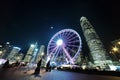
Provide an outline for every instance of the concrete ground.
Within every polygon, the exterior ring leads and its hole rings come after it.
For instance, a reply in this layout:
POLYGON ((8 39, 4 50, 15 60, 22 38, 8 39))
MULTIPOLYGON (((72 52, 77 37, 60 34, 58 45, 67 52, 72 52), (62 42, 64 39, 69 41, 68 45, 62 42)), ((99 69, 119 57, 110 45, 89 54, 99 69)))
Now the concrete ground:
POLYGON ((79 73, 71 72, 64 71, 52 70, 51 72, 47 72, 43 69, 42 68, 39 75, 35 75, 31 74, 35 71, 33 70, 28 70, 30 71, 24 70, 19 70, 15 68, 10 68, 12 69, 2 70, 0 72, 0 80, 120 80, 120 77, 115 76, 111 76, 97 75, 79 73))

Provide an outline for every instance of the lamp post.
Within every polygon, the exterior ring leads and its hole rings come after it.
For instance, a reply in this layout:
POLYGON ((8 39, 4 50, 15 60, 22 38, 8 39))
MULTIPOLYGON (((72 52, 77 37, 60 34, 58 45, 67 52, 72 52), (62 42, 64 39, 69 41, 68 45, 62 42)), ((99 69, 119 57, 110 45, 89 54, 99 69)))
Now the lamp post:
POLYGON ((114 56, 115 60, 119 60, 118 56, 117 55, 119 51, 119 48, 115 46, 116 47, 112 47, 111 54, 114 56))
POLYGON ((119 50, 116 46, 112 48, 113 52, 118 52, 119 50))

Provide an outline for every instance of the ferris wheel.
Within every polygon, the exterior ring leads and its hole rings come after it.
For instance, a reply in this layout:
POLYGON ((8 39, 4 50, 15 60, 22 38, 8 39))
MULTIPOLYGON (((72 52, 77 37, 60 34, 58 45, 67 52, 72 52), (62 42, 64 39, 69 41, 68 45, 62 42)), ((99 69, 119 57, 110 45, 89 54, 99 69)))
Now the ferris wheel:
POLYGON ((75 30, 71 29, 64 29, 60 31, 55 34, 50 40, 47 47, 47 54, 49 59, 53 61, 55 61, 59 59, 59 61, 61 57, 63 59, 61 60, 67 63, 74 64, 74 62, 78 57, 80 53, 82 45, 81 47, 81 39, 79 35, 75 30))

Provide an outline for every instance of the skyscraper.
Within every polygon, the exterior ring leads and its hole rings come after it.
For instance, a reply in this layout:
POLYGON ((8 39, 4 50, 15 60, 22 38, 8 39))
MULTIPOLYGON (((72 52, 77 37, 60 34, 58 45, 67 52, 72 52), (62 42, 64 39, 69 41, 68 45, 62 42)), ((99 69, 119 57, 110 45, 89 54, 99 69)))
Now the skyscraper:
POLYGON ((41 45, 39 50, 38 55, 36 61, 37 63, 44 54, 44 52, 45 46, 44 45, 41 45))
POLYGON ((106 62, 106 56, 105 56, 107 53, 105 49, 104 48, 103 44, 100 39, 93 27, 86 17, 81 17, 80 21, 83 33, 85 38, 90 51, 90 53, 92 56, 94 64, 98 66, 104 66, 104 65, 106 62))
POLYGON ((35 45, 33 44, 31 44, 29 49, 28 50, 26 55, 24 59, 24 62, 30 62, 32 58, 35 47, 35 45))
POLYGON ((9 55, 13 47, 14 46, 10 45, 10 42, 6 42, 6 43, 3 47, 3 52, 2 50, 3 54, 2 57, 3 59, 7 59, 7 58, 9 55))
POLYGON ((18 61, 22 61, 24 54, 20 52, 15 55, 15 60, 18 61))
POLYGON ((31 59, 30 62, 36 62, 36 60, 38 53, 38 43, 36 41, 35 46, 31 59))
POLYGON ((18 54, 18 53, 21 49, 18 47, 13 47, 13 48, 8 57, 7 58, 7 59, 14 60, 15 60, 15 55, 18 54))
POLYGON ((0 46, 0 58, 2 58, 3 52, 3 48, 1 44, 0 46))

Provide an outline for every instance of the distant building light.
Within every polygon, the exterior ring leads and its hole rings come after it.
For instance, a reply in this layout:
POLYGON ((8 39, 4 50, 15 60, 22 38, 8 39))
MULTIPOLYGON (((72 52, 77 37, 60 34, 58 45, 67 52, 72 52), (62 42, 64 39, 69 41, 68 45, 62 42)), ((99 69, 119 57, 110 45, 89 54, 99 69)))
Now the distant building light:
POLYGON ((19 50, 22 50, 18 47, 12 47, 19 50))
POLYGON ((6 42, 6 44, 10 44, 10 42, 6 42))
POLYGON ((111 71, 116 71, 117 67, 116 69, 116 66, 111 65, 109 66, 111 71))
POLYGON ((38 49, 35 49, 35 51, 38 51, 38 49))
POLYGON ((44 52, 42 52, 41 54, 43 57, 44 53, 44 52))
POLYGON ((2 51, 0 51, 0 54, 2 54, 2 51))
POLYGON ((31 47, 35 47, 35 45, 33 44, 31 44, 31 47))
POLYGON ((5 59, 0 59, 0 65, 4 64, 6 61, 5 59))
POLYGON ((20 60, 20 57, 17 57, 17 60, 20 60))
POLYGON ((1 48, 3 46, 1 45, 0 45, 1 48))

